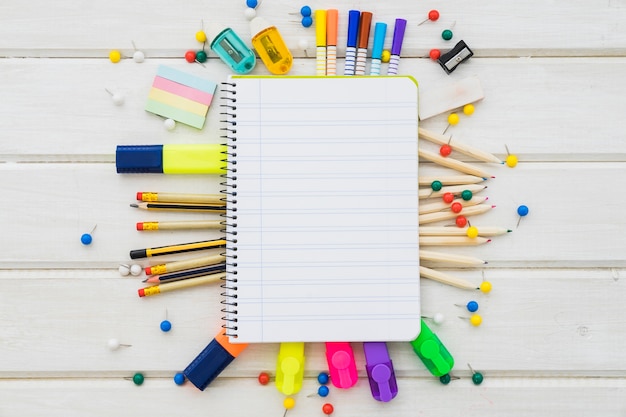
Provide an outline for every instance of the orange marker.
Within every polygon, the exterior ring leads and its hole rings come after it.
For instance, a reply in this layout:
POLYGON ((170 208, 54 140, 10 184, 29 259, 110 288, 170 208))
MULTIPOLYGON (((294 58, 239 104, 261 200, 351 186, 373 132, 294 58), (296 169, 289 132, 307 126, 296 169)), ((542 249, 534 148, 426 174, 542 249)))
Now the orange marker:
POLYGON ((329 9, 326 13, 326 75, 336 75, 337 40, 338 26, 338 9, 329 9))

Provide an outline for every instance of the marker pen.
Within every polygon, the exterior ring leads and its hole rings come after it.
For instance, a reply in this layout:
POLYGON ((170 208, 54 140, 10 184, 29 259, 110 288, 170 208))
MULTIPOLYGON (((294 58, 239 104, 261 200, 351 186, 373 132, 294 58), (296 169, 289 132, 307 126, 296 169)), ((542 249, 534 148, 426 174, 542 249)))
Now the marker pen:
POLYGON ((301 390, 303 381, 304 365, 305 358, 304 353, 304 343, 300 342, 284 342, 280 344, 279 354, 277 359, 275 384, 278 390, 285 395, 291 395, 295 394, 301 390))
POLYGON ((316 37, 316 76, 322 76, 326 75, 326 61, 327 57, 326 54, 327 36, 326 32, 327 28, 327 11, 322 9, 323 10, 316 10, 315 13, 316 37))
POLYGON ((397 75, 402 45, 406 27, 407 21, 404 19, 396 19, 395 22, 394 32, 392 44, 391 55, 388 68, 388 75, 397 75))
POLYGON ((202 391, 249 345, 247 344, 230 344, 228 336, 225 335, 225 329, 222 329, 197 357, 191 362, 183 372, 186 378, 195 386, 202 391))
POLYGON ((454 360, 447 349, 439 339, 426 324, 422 319, 421 321, 421 330, 419 336, 414 340, 410 342, 413 349, 429 371, 436 377, 440 377, 450 372, 454 365, 454 360))
POLYGON ((388 351, 387 346, 385 342, 364 342, 363 347, 366 363, 366 370, 373 398, 384 403, 390 401, 397 395, 398 391, 397 383, 393 366, 388 351))
POLYGON ((337 40, 338 30, 338 9, 327 9, 326 26, 326 45, 327 43, 326 52, 326 76, 336 75, 337 40))
POLYGON ((360 18, 359 28, 358 45, 355 71, 355 75, 365 75, 366 62, 370 31, 372 18, 373 16, 371 12, 362 12, 360 18))
POLYGON ((372 57, 370 71, 370 75, 380 75, 380 70, 382 59, 382 55, 386 33, 387 28, 387 24, 383 22, 377 22, 375 25, 374 37, 372 53, 372 57))
POLYGON ((116 148, 116 165, 117 173, 153 173, 176 174, 221 174, 225 173, 227 146, 218 144, 168 144, 164 145, 121 145, 116 148))
POLYGON ((349 13, 348 27, 347 42, 345 62, 344 75, 354 75, 355 70, 356 50, 358 36, 360 13, 360 11, 356 10, 350 10, 349 13))
POLYGON ((346 389, 355 385, 358 379, 354 354, 350 343, 346 342, 326 342, 326 358, 329 369, 330 379, 333 385, 338 388, 346 389))

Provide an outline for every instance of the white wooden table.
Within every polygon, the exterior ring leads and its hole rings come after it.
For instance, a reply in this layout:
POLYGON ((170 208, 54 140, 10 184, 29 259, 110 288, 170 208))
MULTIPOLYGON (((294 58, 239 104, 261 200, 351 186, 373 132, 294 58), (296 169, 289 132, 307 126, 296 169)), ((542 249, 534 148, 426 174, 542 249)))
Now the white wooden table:
MULTIPOLYGON (((220 325, 220 288, 208 286, 139 300, 140 277, 121 277, 117 270, 131 249, 202 239, 207 232, 137 233, 133 223, 146 219, 146 213, 128 208, 137 191, 218 192, 220 179, 206 176, 116 175, 113 154, 117 144, 219 142, 219 117, 216 105, 210 109, 206 127, 200 131, 179 124, 173 132, 165 131, 161 119, 142 110, 158 64, 164 64, 221 82, 229 71, 212 53, 205 67, 184 62, 184 51, 200 48, 194 37, 203 20, 225 23, 247 40, 251 39, 242 1, 36 1, 32 4, 8 0, 0 3, 0 189, 0 416, 174 415, 282 416, 282 395, 272 386, 260 386, 255 378, 262 371, 274 372, 277 345, 250 346, 204 393, 190 385, 176 386, 172 379, 213 337, 220 325), (114 65, 106 58, 113 48, 132 56, 132 42, 147 55, 144 64, 128 59, 114 65), (111 337, 133 346, 112 352, 105 347, 111 337), (84 247, 78 239, 97 224, 92 245, 84 247), (125 95, 124 106, 114 106, 105 89, 125 95), (174 328, 169 334, 158 330, 166 312, 174 328), (128 379, 140 371, 147 378, 141 387, 128 379)), ((389 345, 400 385, 398 397, 388 404, 373 401, 364 374, 362 349, 356 349, 362 379, 349 391, 334 389, 326 400, 315 396, 317 372, 325 369, 322 344, 308 344, 306 382, 289 417, 322 415, 321 404, 331 401, 337 416, 398 415, 554 416, 623 415, 626 409, 625 253, 626 119, 623 115, 626 90, 626 1, 462 1, 432 2, 355 0, 351 2, 312 0, 310 7, 340 9, 339 55, 343 57, 347 9, 372 10, 375 20, 392 24, 397 16, 409 20, 399 73, 413 75, 425 92, 473 75, 479 76, 486 96, 474 113, 449 130, 458 139, 504 158, 506 145, 520 160, 518 167, 489 166, 495 176, 486 193, 497 208, 474 222, 516 229, 485 246, 454 250, 490 261, 486 268, 451 269, 441 264, 441 269, 478 282, 485 276, 495 287, 489 295, 471 293, 423 279, 423 315, 442 312, 448 320, 433 328, 457 360, 453 374, 461 378, 446 386, 430 375, 406 342, 389 345), (426 56, 431 48, 446 49, 463 38, 476 54, 449 76, 426 56), (473 298, 480 302, 484 324, 476 329, 460 318, 467 313, 457 306, 473 298), (486 376, 482 386, 473 386, 467 363, 486 376), (439 21, 416 26, 433 7, 441 12, 439 21), (531 211, 517 228, 516 207, 525 203, 531 211), (450 44, 440 39, 441 30, 452 27, 455 35, 450 44)), ((297 58, 290 75, 312 75, 315 71, 314 29, 300 26, 298 11, 304 3, 264 0, 257 12, 276 24, 297 58), (310 42, 306 52, 299 47, 302 38, 310 42)), ((424 121, 421 126, 440 133, 447 124, 445 114, 424 121)), ((425 162, 422 173, 444 172, 425 162)), ((268 74, 259 61, 255 74, 268 74)))

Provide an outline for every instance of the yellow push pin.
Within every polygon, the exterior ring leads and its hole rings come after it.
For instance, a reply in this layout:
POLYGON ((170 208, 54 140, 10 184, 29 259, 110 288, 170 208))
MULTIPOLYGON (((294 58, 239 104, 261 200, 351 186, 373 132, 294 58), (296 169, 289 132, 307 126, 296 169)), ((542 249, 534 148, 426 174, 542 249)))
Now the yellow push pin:
POLYGON ((295 407, 295 401, 293 398, 289 397, 287 397, 283 402, 284 408, 285 406, 285 411, 283 415, 283 417, 285 417, 287 413, 287 411, 295 407))
POLYGON ((507 153, 507 157, 505 161, 506 165, 512 168, 516 166, 518 162, 518 159, 516 155, 510 153, 507 145, 505 145, 505 146, 507 153))
POLYGON ((381 61, 384 63, 388 63, 390 60, 391 54, 389 50, 383 50, 382 54, 381 55, 381 61))
POLYGON ((463 113, 468 116, 470 116, 474 113, 475 109, 473 104, 469 103, 471 104, 466 104, 463 108, 463 113))
POLYGON ((492 284, 488 281, 486 281, 484 275, 484 270, 482 273, 483 277, 483 281, 481 283, 479 287, 480 291, 481 291, 486 294, 490 292, 492 289, 492 284))
POLYGON ((456 113, 451 113, 448 117, 448 125, 445 129, 442 134, 445 134, 449 128, 451 126, 456 125, 459 123, 460 119, 458 114, 456 113))

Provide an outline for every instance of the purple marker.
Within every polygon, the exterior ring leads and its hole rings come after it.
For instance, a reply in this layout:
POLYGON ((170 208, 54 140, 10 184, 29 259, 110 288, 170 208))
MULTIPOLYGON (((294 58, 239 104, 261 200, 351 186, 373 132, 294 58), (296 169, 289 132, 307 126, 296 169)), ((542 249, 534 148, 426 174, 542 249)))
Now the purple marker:
POLYGON ((404 19, 396 19, 393 37, 391 53, 388 69, 387 75, 397 75, 402 45, 406 27, 407 21, 404 19))
POLYGON ((383 402, 389 402, 397 395, 398 391, 394 369, 389 355, 387 347, 385 342, 364 342, 363 346, 366 362, 366 369, 373 398, 383 402))

